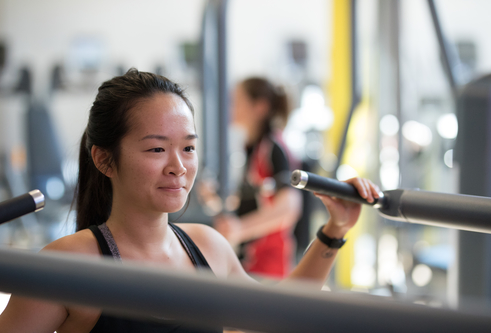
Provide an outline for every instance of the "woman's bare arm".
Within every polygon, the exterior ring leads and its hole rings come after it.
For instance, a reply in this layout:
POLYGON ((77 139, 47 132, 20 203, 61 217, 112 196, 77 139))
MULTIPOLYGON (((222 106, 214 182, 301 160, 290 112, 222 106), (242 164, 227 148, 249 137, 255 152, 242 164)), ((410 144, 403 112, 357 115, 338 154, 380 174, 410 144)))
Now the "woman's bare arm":
MULTIPOLYGON (((338 250, 329 247, 316 238, 311 245, 299 263, 286 280, 303 280, 315 285, 322 287, 333 266, 338 250)), ((361 209, 361 205, 356 203, 319 194, 316 194, 322 201, 330 213, 330 218, 322 230, 325 235, 331 238, 341 239, 357 222, 361 209)), ((355 185, 361 196, 369 202, 373 202, 374 198, 379 198, 379 188, 370 181, 362 178, 354 178, 345 182, 355 185)))
POLYGON ((5 310, 0 316, 0 331, 3 333, 29 333, 40 332, 53 333, 65 320, 68 314, 66 308, 62 305, 39 300, 12 295, 8 304, 5 310))
MULTIPOLYGON (((12 295, 6 308, 0 316, 0 332, 5 333, 38 333, 47 332, 52 333, 64 323, 69 314, 67 308, 61 304, 49 302, 42 300, 28 298, 12 295)), ((66 236, 47 245, 43 250, 71 252, 99 255, 97 244, 91 236, 90 231, 85 230, 72 235, 66 236)))

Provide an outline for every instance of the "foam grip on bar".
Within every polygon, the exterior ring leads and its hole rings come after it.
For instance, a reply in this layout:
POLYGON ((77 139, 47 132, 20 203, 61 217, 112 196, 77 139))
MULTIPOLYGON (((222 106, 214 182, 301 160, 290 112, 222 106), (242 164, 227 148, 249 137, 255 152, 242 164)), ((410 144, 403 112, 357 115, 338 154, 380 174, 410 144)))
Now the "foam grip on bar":
POLYGON ((39 190, 34 190, 22 195, 5 201, 0 203, 0 224, 7 222, 27 214, 41 210, 44 206, 45 203, 44 196, 39 190))
POLYGON ((361 197, 354 186, 337 180, 321 176, 301 170, 296 170, 292 172, 291 179, 291 185, 296 188, 311 191, 351 201, 363 204, 371 205, 375 207, 381 206, 382 202, 380 199, 375 199, 374 202, 370 203, 365 199, 361 197))

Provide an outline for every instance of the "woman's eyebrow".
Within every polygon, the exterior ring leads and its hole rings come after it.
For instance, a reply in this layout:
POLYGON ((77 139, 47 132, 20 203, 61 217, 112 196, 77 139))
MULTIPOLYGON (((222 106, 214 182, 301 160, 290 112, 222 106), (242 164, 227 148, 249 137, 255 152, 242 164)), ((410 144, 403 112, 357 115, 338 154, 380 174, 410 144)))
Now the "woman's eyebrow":
MULTIPOLYGON (((157 139, 162 141, 166 141, 170 140, 169 137, 161 135, 153 134, 151 134, 146 136, 139 140, 142 141, 148 139, 157 139)), ((198 135, 196 134, 189 134, 184 137, 184 139, 189 141, 190 140, 198 139, 198 135)))
POLYGON ((191 140, 198 139, 198 135, 196 134, 192 134, 188 135, 184 138, 187 140, 191 140))
POLYGON ((156 139, 164 141, 168 141, 170 139, 167 136, 152 134, 146 136, 139 140, 141 141, 149 139, 156 139))

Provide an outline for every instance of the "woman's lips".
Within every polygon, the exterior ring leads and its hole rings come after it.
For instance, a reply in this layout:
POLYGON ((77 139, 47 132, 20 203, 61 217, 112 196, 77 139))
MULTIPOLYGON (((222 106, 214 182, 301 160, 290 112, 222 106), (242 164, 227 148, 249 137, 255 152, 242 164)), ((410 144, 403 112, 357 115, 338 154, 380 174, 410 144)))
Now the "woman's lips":
POLYGON ((177 192, 184 189, 184 187, 177 187, 171 186, 173 187, 160 187, 158 188, 165 191, 176 192, 177 192))

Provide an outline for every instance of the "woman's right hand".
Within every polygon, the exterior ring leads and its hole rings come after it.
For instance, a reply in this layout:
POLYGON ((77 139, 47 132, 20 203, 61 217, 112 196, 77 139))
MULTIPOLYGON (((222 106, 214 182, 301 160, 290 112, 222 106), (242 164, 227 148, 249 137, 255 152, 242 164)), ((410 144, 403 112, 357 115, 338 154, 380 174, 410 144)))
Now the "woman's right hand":
MULTIPOLYGON (((325 205, 331 216, 329 221, 325 228, 325 232, 329 231, 330 237, 341 238, 355 225, 359 217, 361 210, 361 204, 350 201, 329 196, 318 193, 314 193, 323 203, 325 205)), ((361 197, 365 199, 370 203, 379 198, 380 188, 368 179, 356 177, 345 181, 345 182, 354 186, 358 191, 361 197)))

